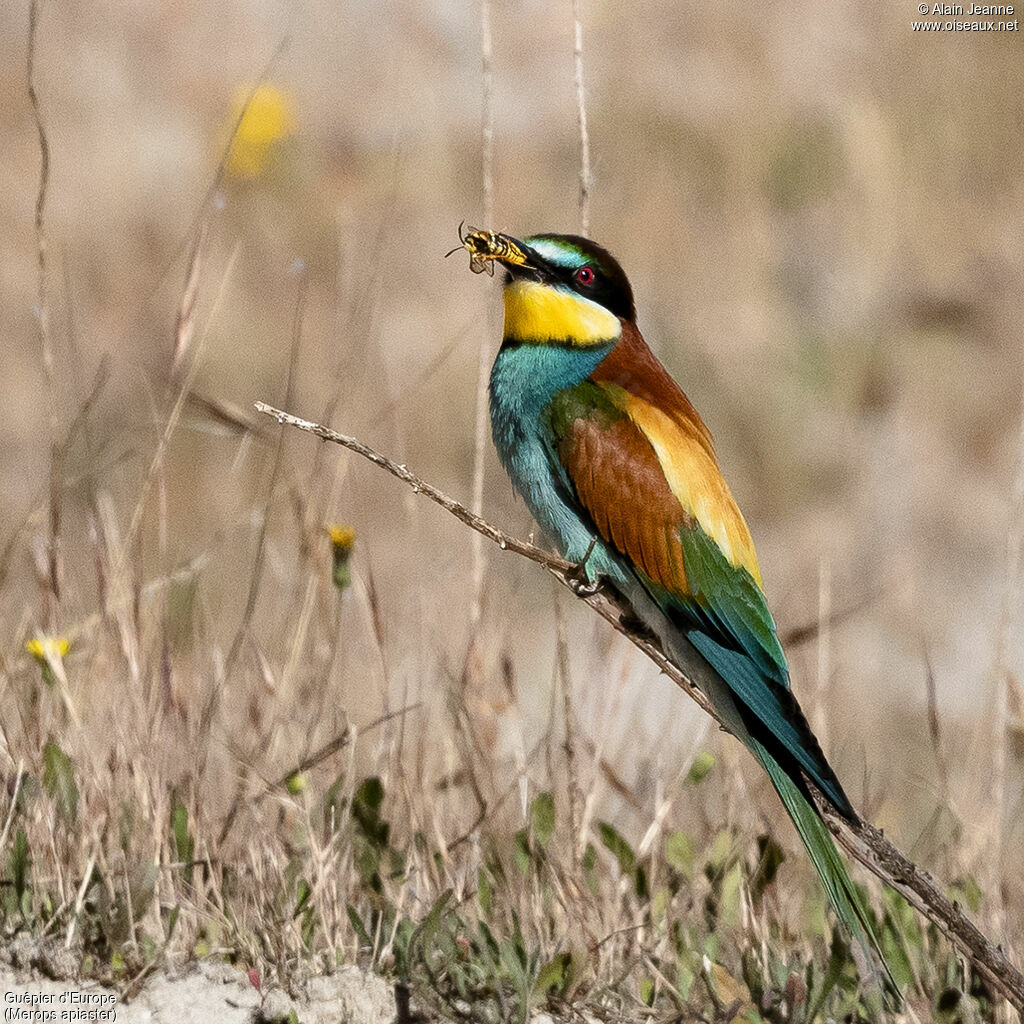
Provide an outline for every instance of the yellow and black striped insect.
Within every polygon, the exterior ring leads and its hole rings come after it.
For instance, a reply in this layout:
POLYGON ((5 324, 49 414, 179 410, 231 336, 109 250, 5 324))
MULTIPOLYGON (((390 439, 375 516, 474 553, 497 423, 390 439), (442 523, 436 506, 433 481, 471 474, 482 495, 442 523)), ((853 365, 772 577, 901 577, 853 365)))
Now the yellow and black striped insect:
POLYGON ((447 253, 446 257, 462 248, 471 254, 470 269, 475 273, 487 272, 492 277, 494 273, 494 261, 500 260, 518 265, 528 266, 528 258, 515 240, 504 234, 468 226, 465 234, 463 234, 464 221, 459 227, 459 237, 461 245, 447 253))

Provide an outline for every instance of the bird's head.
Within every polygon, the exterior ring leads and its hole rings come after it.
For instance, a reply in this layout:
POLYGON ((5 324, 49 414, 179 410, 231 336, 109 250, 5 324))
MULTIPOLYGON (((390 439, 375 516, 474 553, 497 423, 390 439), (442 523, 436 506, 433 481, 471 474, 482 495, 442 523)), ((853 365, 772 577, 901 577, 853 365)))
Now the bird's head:
POLYGON ((520 240, 508 235, 470 228, 466 236, 460 236, 464 246, 471 254, 471 269, 492 271, 494 263, 501 263, 506 271, 504 295, 506 343, 567 345, 573 347, 588 347, 617 341, 621 334, 623 321, 634 322, 635 312, 631 286, 618 262, 606 249, 581 236, 547 233, 530 236, 520 240))

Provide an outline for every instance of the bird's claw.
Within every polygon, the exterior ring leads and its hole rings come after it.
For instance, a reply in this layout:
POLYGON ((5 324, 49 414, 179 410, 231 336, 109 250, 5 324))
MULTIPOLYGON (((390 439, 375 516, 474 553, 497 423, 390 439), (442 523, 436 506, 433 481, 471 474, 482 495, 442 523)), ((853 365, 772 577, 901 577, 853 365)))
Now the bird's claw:
POLYGON ((603 587, 603 583, 599 578, 589 579, 583 574, 571 574, 567 576, 567 581, 574 594, 578 597, 583 598, 587 598, 595 595, 601 591, 603 587))
POLYGON ((603 587, 601 579, 597 577, 591 578, 587 570, 587 564, 596 544, 596 538, 593 538, 582 560, 571 570, 566 573, 566 581, 577 597, 586 598, 596 595, 603 587))

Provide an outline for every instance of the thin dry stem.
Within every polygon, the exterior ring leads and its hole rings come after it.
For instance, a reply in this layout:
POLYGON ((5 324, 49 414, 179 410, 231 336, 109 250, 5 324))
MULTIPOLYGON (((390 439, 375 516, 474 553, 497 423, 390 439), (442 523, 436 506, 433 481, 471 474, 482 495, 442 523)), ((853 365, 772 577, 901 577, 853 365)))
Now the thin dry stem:
POLYGON ((828 722, 826 713, 827 699, 831 676, 832 583, 831 564, 827 557, 822 557, 819 567, 819 594, 817 648, 817 683, 814 699, 814 729, 822 746, 828 749, 828 722))
POLYGON ((46 619, 48 628, 54 628, 61 592, 61 566, 60 551, 62 450, 58 441, 59 425, 54 353, 49 326, 47 243, 44 220, 50 173, 50 148, 35 79, 37 33, 42 0, 31 0, 29 11, 29 26, 26 69, 27 91, 36 126, 40 153, 40 171, 34 214, 37 266, 37 317, 46 389, 51 448, 47 550, 47 580, 49 591, 46 619))
POLYGON ((138 534, 151 489, 158 477, 171 440, 190 392, 192 383, 198 370, 200 353, 207 333, 227 289, 239 250, 237 245, 229 260, 204 332, 200 339, 188 373, 179 389, 154 453, 127 531, 123 540, 112 577, 116 578, 125 566, 138 534))
MULTIPOLYGON (((580 817, 579 812, 579 793, 575 736, 575 726, 572 708, 572 681, 565 611, 556 587, 554 594, 558 671, 563 707, 564 731, 564 749, 566 768, 566 783, 568 794, 569 818, 572 837, 579 836, 580 817)), ((574 840, 574 849, 579 845, 574 840)))
MULTIPOLYGON (((882 832, 863 821, 850 822, 840 817, 819 797, 816 805, 836 837, 848 852, 887 884, 898 890, 920 913, 933 922, 1018 1011, 1024 1011, 1024 975, 1011 963, 1003 949, 989 941, 963 913, 958 904, 946 898, 929 875, 922 871, 889 842, 882 832)), ((616 606, 612 593, 581 594, 576 565, 506 534, 414 474, 358 440, 300 418, 262 402, 256 402, 257 411, 349 449, 403 481, 417 493, 422 493, 461 521, 496 543, 504 550, 514 551, 538 563, 625 636, 716 720, 725 726, 696 684, 695 677, 701 670, 699 665, 687 666, 686 672, 667 658, 654 641, 631 627, 627 608, 616 606)))
POLYGON ((1007 777, 1008 676, 1008 651, 1021 562, 1022 535, 1024 531, 1024 404, 1022 404, 1017 457, 1004 559, 1005 572, 993 663, 993 714, 991 804, 992 826, 986 830, 990 838, 988 887, 992 901, 992 924, 1000 932, 1004 926, 1005 910, 1001 896, 1003 872, 1002 863, 1007 777))
POLYGON ((37 294, 39 306, 37 311, 42 345, 43 366, 48 386, 52 393, 54 378, 54 357, 48 329, 47 277, 47 244, 44 226, 44 215, 49 181, 50 151, 48 139, 35 82, 35 66, 37 31, 41 7, 41 0, 31 0, 29 11, 29 29, 27 55, 27 90, 37 130, 40 153, 40 170, 34 217, 37 252, 37 294))
POLYGON ((948 769, 942 747, 941 729, 934 672, 930 659, 926 650, 925 655, 925 666, 926 672, 925 679, 929 733, 939 774, 939 786, 942 806, 948 809, 951 805, 951 800, 948 769))
MULTIPOLYGON (((186 358, 194 335, 195 325, 195 312, 199 291, 199 285, 209 231, 209 219, 204 217, 200 222, 196 238, 191 251, 177 316, 171 362, 169 397, 174 384, 186 371, 186 358)), ((168 498, 165 466, 162 460, 156 471, 156 485, 158 493, 158 529, 159 551, 161 562, 165 560, 168 548, 168 498)))
POLYGON ((585 100, 581 0, 573 0, 574 38, 574 76, 577 111, 577 119, 580 147, 579 190, 579 208, 581 233, 585 236, 589 236, 590 228, 590 204, 591 170, 590 144, 585 100))
POLYGON ((15 811, 18 805, 18 800, 19 794, 24 778, 24 759, 19 759, 17 769, 15 783, 13 788, 8 812, 0 839, 0 849, 6 849, 7 840, 15 811))
MULTIPOLYGON (((282 461, 283 439, 279 437, 273 459, 267 502, 263 510, 246 604, 241 621, 236 631, 220 678, 215 684, 202 717, 200 735, 204 735, 210 726, 225 683, 230 679, 257 605, 264 564, 266 536, 270 512, 282 461)), ((285 392, 286 400, 291 398, 294 385, 294 368, 297 360, 301 338, 308 278, 301 279, 293 322, 292 340, 288 365, 285 392)))
POLYGON ((176 381, 183 370, 185 358, 194 336, 195 314, 199 291, 199 284, 209 237, 209 218, 203 217, 200 221, 195 240, 191 251, 175 327, 171 366, 171 379, 176 381))
POLYGON ((481 127, 482 183, 483 212, 488 229, 492 228, 494 211, 494 180, 493 176, 494 148, 493 63, 493 48, 491 22, 491 0, 481 0, 481 41, 482 123, 481 127))
POLYGON ((65 948, 70 950, 74 937, 74 931, 82 913, 86 896, 96 862, 97 855, 94 849, 89 858, 78 889, 71 917, 69 921, 65 939, 65 948))
MULTIPOLYGON (((491 229, 494 221, 494 128, 491 11, 491 0, 481 0, 481 62, 482 98, 481 154, 483 209, 484 223, 491 229)), ((484 488, 487 421, 487 393, 490 359, 489 339, 493 332, 482 332, 478 351, 471 506, 477 516, 482 513, 484 488)), ((473 635, 481 618, 484 580, 486 561, 483 548, 483 537, 477 533, 471 543, 471 584, 470 627, 473 635)), ((487 301, 493 311, 493 289, 488 289, 487 301)))

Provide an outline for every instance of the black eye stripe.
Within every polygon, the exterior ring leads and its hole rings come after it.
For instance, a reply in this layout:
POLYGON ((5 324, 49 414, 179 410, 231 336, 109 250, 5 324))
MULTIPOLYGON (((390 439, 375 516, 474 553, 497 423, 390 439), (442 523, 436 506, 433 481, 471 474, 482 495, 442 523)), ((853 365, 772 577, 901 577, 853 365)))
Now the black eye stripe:
POLYGON ((617 316, 630 321, 635 320, 635 311, 630 283, 618 262, 610 252, 591 240, 577 235, 553 233, 541 233, 523 239, 524 245, 535 253, 537 262, 542 269, 536 272, 537 281, 560 284, 572 289, 582 296, 603 306, 617 316), (576 275, 585 267, 589 267, 594 277, 584 284, 576 275))

